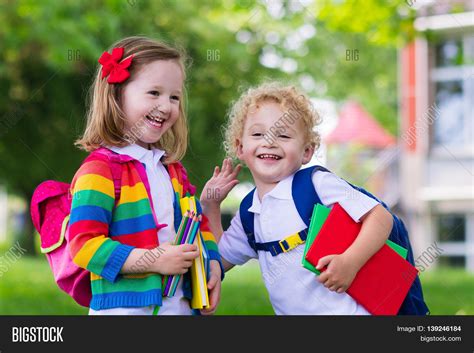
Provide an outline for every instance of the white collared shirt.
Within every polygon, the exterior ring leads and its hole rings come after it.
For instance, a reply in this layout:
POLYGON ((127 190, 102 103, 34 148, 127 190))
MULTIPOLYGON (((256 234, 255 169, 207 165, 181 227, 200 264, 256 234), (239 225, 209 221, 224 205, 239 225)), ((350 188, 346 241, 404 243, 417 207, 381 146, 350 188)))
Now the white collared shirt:
MULTIPOLYGON (((151 195, 156 218, 160 224, 167 224, 167 226, 160 229, 158 233, 159 243, 169 242, 172 243, 175 237, 174 220, 174 210, 173 206, 174 198, 174 193, 169 175, 166 169, 161 162, 161 158, 165 155, 165 151, 155 148, 151 150, 146 149, 138 145, 134 144, 123 147, 107 147, 117 153, 129 156, 145 164, 146 172, 150 188, 151 195)), ((189 301, 183 297, 182 284, 182 276, 176 290, 175 296, 171 297, 163 297, 163 302, 161 307, 159 308, 158 315, 192 315, 189 301)), ((148 307, 130 308, 116 308, 97 311, 90 309, 89 314, 92 315, 151 315, 155 306, 146 306, 148 307)))
MULTIPOLYGON (((268 252, 262 251, 255 252, 248 243, 241 221, 239 211, 236 215, 232 220, 230 226, 223 234, 218 245, 221 256, 229 262, 236 265, 240 265, 254 258, 258 259, 264 282, 269 294, 272 305, 276 314, 281 315, 370 315, 362 306, 358 304, 346 293, 337 293, 331 291, 318 282, 314 274, 301 265, 304 248, 303 244, 288 252, 273 256, 268 252)), ((254 229, 256 242, 267 242, 281 240, 289 235, 307 228, 305 224, 299 215, 293 200, 291 189, 294 174, 280 182, 260 200, 256 191, 253 196, 253 202, 249 211, 254 213, 254 229)), ((313 174, 312 179, 316 191, 323 204, 329 208, 338 201, 354 220, 358 222, 360 218, 378 204, 376 201, 354 189, 346 182, 333 174, 319 171, 313 174)))

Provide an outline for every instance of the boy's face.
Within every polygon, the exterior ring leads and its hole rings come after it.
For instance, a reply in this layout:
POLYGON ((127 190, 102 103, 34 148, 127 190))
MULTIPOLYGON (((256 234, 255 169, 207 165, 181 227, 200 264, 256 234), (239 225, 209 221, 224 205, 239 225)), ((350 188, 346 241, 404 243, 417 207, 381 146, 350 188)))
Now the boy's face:
POLYGON ((297 171, 302 165, 309 162, 314 152, 314 148, 305 144, 304 126, 295 112, 291 117, 287 115, 295 110, 288 111, 286 118, 282 118, 285 113, 285 108, 274 102, 261 102, 260 107, 248 113, 244 126, 242 139, 238 141, 237 155, 249 168, 256 183, 275 184, 297 171))

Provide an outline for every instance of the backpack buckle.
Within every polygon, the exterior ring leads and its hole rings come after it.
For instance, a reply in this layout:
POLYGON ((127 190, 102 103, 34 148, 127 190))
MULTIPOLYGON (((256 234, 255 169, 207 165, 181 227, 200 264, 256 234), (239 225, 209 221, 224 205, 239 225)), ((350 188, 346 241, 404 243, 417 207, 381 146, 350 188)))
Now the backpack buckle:
POLYGON ((287 252, 295 248, 300 245, 305 243, 305 241, 301 239, 299 232, 294 234, 280 241, 279 243, 283 251, 283 252, 287 252))

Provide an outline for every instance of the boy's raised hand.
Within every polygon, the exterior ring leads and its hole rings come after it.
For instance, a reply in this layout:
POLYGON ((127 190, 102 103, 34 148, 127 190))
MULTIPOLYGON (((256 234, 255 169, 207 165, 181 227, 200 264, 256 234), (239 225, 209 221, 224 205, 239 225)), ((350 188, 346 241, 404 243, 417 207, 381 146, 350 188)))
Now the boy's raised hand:
POLYGON ((203 205, 220 204, 227 196, 234 186, 239 183, 237 177, 241 169, 241 164, 233 167, 231 158, 227 158, 223 160, 222 167, 220 168, 216 166, 212 177, 206 183, 201 194, 200 200, 203 205))
POLYGON ((353 262, 348 259, 343 253, 339 255, 328 255, 321 258, 317 264, 316 269, 320 270, 327 266, 327 269, 322 272, 318 277, 318 281, 330 290, 339 293, 345 292, 349 287, 354 279, 359 269, 355 266, 353 262))

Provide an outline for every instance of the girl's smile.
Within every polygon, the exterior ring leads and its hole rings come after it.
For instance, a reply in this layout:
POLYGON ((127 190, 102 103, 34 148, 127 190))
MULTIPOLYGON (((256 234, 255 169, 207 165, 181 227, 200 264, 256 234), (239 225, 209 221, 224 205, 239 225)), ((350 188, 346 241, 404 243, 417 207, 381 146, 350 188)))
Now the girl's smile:
POLYGON ((156 116, 150 115, 146 115, 145 118, 148 123, 154 128, 160 128, 162 127, 165 120, 162 118, 156 116))

